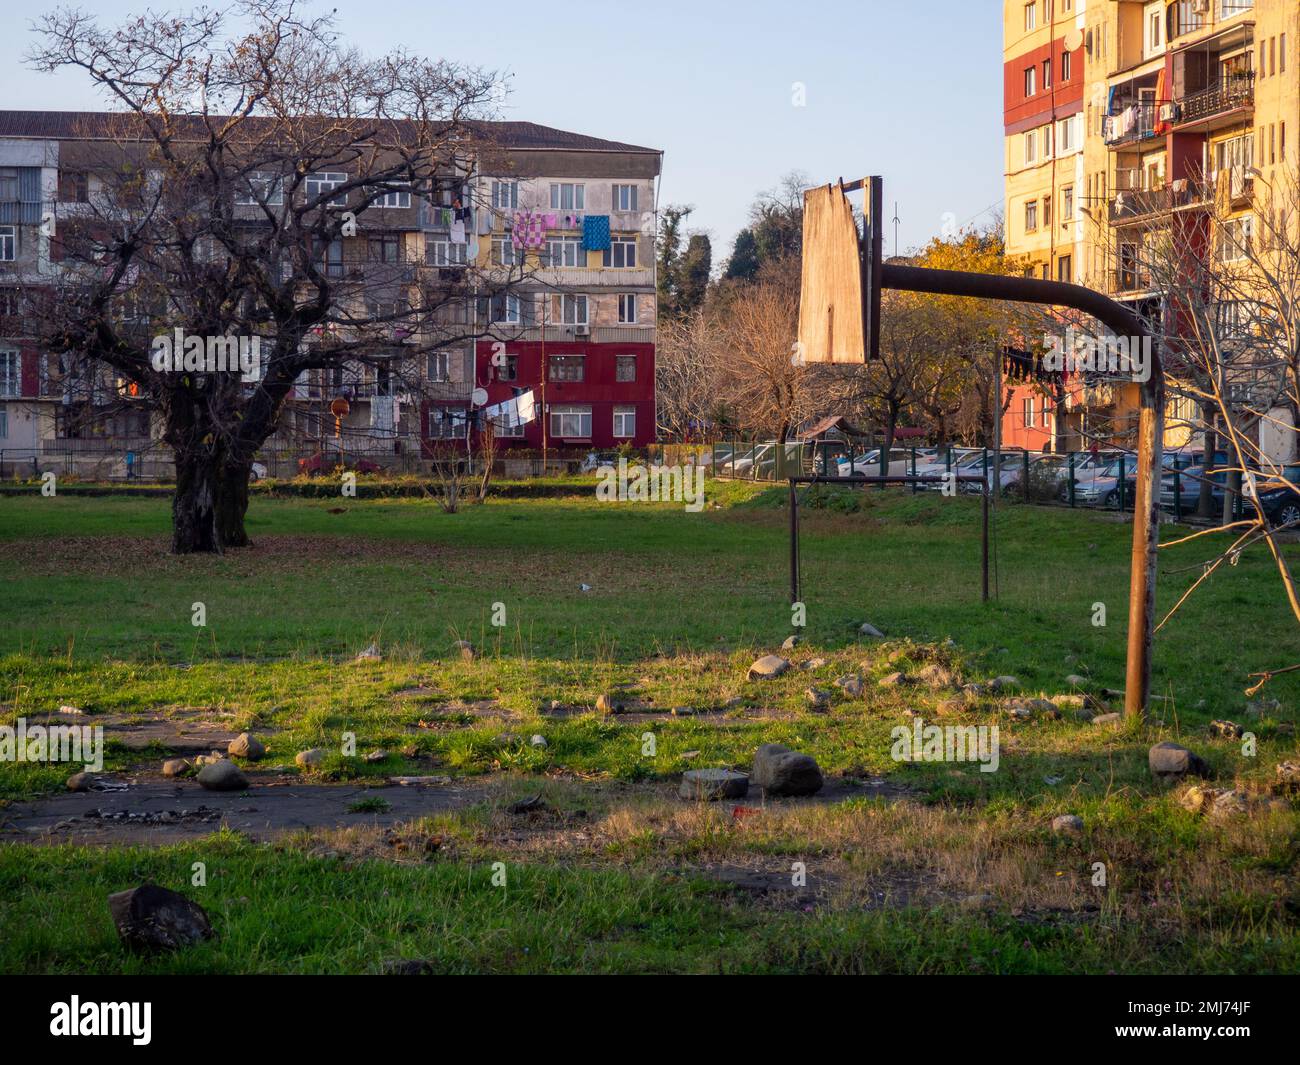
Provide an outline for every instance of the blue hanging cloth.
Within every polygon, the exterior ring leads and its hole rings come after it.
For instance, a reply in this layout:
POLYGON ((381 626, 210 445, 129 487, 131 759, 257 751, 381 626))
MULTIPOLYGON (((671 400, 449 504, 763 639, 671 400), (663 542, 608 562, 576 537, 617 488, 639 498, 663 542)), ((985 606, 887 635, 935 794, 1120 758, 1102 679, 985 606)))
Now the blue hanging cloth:
POLYGON ((608 215, 587 215, 583 221, 583 241, 584 249, 590 251, 605 251, 610 249, 610 220, 608 215))

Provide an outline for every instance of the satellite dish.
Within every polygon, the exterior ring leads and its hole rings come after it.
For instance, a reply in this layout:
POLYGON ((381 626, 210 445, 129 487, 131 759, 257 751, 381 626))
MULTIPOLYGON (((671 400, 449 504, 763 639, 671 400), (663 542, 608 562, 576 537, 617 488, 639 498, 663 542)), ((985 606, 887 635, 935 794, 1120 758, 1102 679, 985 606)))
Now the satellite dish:
POLYGON ((488 400, 488 394, 486 390, 480 387, 473 390, 471 397, 471 402, 473 406, 480 407, 486 404, 488 400))
POLYGON ((1072 52, 1076 51, 1083 46, 1084 40, 1084 34, 1082 30, 1076 27, 1067 33, 1064 40, 1064 43, 1067 50, 1072 52))

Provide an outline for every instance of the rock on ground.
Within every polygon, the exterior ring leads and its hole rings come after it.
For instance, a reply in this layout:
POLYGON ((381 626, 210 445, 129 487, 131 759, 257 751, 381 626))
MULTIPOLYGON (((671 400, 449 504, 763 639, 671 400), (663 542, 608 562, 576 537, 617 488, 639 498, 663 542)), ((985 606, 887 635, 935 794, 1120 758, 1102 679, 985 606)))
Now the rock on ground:
POLYGON ((458 650, 461 658, 466 661, 472 661, 475 657, 475 652, 471 642, 460 640, 454 642, 453 647, 458 650))
POLYGON ((795 649, 801 641, 801 638, 797 633, 786 638, 782 644, 782 649, 787 651, 795 649))
POLYGON ((822 711, 829 710, 831 706, 831 695, 827 690, 816 688, 808 688, 805 692, 805 698, 811 710, 822 711))
POLYGON ((215 936, 210 921, 202 907, 180 894, 153 884, 144 884, 139 887, 112 894, 108 898, 108 906, 121 941, 128 949, 146 952, 169 951, 196 944, 215 936))
POLYGON ((597 712, 604 714, 612 714, 621 713, 624 709, 623 704, 610 694, 603 693, 598 696, 595 704, 597 712))
POLYGON ((864 691, 864 686, 861 677, 856 674, 851 674, 839 678, 834 682, 845 694, 853 698, 858 698, 862 696, 864 691))
POLYGON ((1277 779, 1274 785, 1274 791, 1278 793, 1293 793, 1300 792, 1300 763, 1285 761, 1278 764, 1275 770, 1277 779))
POLYGON ((778 796, 805 796, 814 794, 822 788, 824 781, 823 775, 816 761, 812 756, 794 751, 780 744, 764 744, 757 749, 753 763, 752 782, 770 794, 778 796))
POLYGON ((327 752, 324 749, 316 748, 306 750, 302 751, 295 755, 295 764, 301 767, 310 768, 321 764, 327 756, 327 752))
POLYGON ((249 785, 248 779, 235 763, 227 759, 204 766, 197 775, 197 782, 206 789, 216 791, 235 791, 247 789, 249 785))
POLYGON ((249 733, 243 732, 228 744, 228 755, 245 758, 251 761, 256 761, 262 758, 266 752, 265 746, 255 737, 249 733))
POLYGON ((1217 735, 1227 738, 1238 739, 1242 737, 1244 729, 1238 724, 1229 720, 1214 720, 1210 722, 1210 730, 1217 735))
POLYGON ((1167 741, 1155 745, 1149 749, 1149 769, 1154 776, 1161 779, 1179 779, 1189 774, 1202 777, 1209 776, 1209 767, 1199 756, 1185 747, 1167 741))
POLYGON ((746 774, 724 769, 687 770, 683 775, 679 787, 679 796, 685 799, 700 801, 715 801, 723 799, 744 797, 748 792, 749 778, 746 774))
POLYGON ((910 683, 910 679, 904 672, 893 672, 881 678, 878 682, 879 686, 884 687, 891 687, 902 686, 910 683))
POLYGON ((188 760, 181 758, 174 758, 163 761, 161 773, 166 777, 177 777, 185 775, 193 768, 188 760))
POLYGON ((1122 720, 1122 716, 1117 713, 1108 713, 1095 716, 1092 720, 1092 724, 1097 725, 1120 724, 1122 720))
POLYGON ((1084 829, 1084 820, 1077 815, 1066 814, 1055 817, 1051 824, 1053 832, 1059 834, 1081 834, 1084 829))
POLYGON ((864 621, 858 628, 859 634, 866 637, 876 639, 885 639, 885 634, 869 623, 864 621))
POLYGON ((780 676, 790 668, 791 664, 789 660, 781 656, 775 655, 765 655, 754 662, 748 670, 747 679, 751 680, 776 678, 780 676))
POLYGON ((914 679, 933 689, 954 688, 958 686, 958 678, 951 670, 939 663, 930 663, 917 672, 914 679))

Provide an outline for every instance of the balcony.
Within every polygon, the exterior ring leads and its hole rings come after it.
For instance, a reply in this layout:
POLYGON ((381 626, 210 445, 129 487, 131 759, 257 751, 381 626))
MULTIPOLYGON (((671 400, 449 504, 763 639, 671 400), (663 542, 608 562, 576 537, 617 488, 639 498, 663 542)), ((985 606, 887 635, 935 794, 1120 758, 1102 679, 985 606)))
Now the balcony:
POLYGON ((1187 179, 1180 179, 1162 188, 1153 190, 1131 189, 1118 192, 1109 204, 1109 222, 1113 225, 1125 225, 1137 223, 1165 213, 1205 204, 1211 199, 1212 181, 1208 188, 1204 183, 1187 179))
POLYGON ((1155 137, 1159 110, 1153 100, 1130 104, 1117 114, 1105 117, 1103 127, 1103 140, 1106 145, 1112 147, 1130 144, 1155 137))
POLYGON ((1217 80, 1210 86, 1182 97, 1176 104, 1175 127, 1181 129, 1199 127, 1212 129, 1218 119, 1254 108, 1255 74, 1252 70, 1230 75, 1217 80))
POLYGON ((46 216, 55 217, 57 205, 55 201, 34 201, 0 200, 0 225, 39 225, 46 216))

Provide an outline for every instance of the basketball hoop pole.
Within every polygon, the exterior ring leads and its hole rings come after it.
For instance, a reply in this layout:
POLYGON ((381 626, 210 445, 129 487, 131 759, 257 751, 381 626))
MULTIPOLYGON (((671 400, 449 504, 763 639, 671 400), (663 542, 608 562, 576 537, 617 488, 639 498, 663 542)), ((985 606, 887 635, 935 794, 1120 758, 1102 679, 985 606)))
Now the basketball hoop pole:
POLYGON ((1165 385, 1158 349, 1148 328, 1134 312, 1101 293, 1079 285, 1037 279, 930 269, 884 263, 879 270, 880 286, 896 290, 1067 307, 1092 315, 1116 335, 1151 341, 1149 375, 1140 384, 1140 410, 1129 599, 1125 701, 1125 717, 1129 723, 1141 723, 1149 697, 1151 653, 1154 624, 1158 542, 1159 494, 1155 478, 1161 468, 1165 385))

